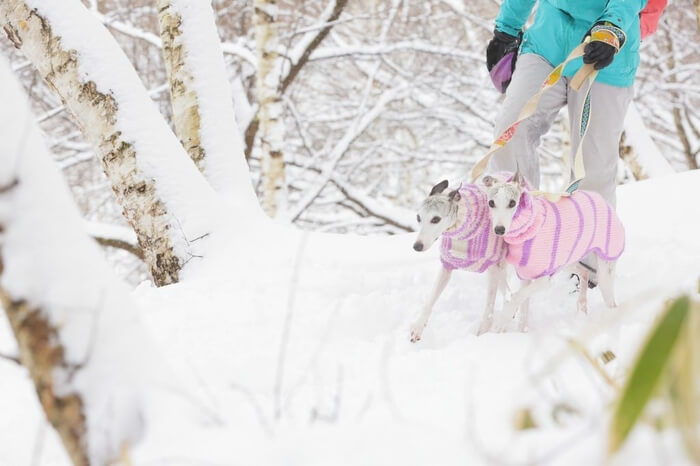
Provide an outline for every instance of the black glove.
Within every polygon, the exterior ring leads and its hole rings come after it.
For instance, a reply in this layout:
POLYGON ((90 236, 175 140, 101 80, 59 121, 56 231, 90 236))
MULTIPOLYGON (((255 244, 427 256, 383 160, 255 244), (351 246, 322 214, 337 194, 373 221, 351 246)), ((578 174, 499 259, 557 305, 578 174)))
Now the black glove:
MULTIPOLYGON (((511 52, 516 51, 521 43, 522 33, 517 37, 494 29, 494 36, 488 44, 486 51, 487 67, 489 73, 495 65, 506 55, 511 52)), ((512 61, 512 71, 515 67, 515 60, 512 61)))
MULTIPOLYGON (((596 40, 588 43, 584 49, 583 62, 586 64, 594 64, 594 69, 600 70, 610 65, 619 49, 605 42, 596 40)), ((608 22, 598 22, 587 32, 584 38, 589 36, 593 32, 598 29, 604 29, 613 32, 618 38, 621 48, 625 40, 625 34, 620 28, 608 22)))

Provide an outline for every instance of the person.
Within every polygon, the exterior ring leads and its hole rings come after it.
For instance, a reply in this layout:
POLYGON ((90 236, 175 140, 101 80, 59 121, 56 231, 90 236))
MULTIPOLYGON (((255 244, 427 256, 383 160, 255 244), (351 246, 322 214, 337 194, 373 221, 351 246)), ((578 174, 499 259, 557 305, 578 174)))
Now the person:
POLYGON ((579 141, 579 118, 586 92, 573 90, 568 83, 584 62, 592 64, 599 72, 591 88, 591 114, 586 135, 583 142, 583 154, 586 176, 579 185, 580 189, 596 191, 614 206, 619 143, 627 109, 633 97, 633 85, 639 61, 640 33, 640 13, 646 5, 646 0, 539 0, 533 24, 523 32, 523 28, 535 4, 536 0, 503 0, 495 25, 494 35, 486 49, 487 66, 496 87, 506 95, 495 123, 496 138, 513 123, 528 99, 538 91, 545 79, 555 66, 564 61, 569 53, 597 28, 603 28, 613 32, 619 39, 620 49, 601 41, 590 42, 585 47, 584 56, 568 64, 560 81, 540 98, 536 112, 518 126, 510 142, 492 157, 490 167, 492 171, 515 171, 516 165, 527 180, 537 188, 540 184, 539 161, 536 151, 541 137, 548 131, 561 108, 567 104, 571 131, 572 160, 579 141))

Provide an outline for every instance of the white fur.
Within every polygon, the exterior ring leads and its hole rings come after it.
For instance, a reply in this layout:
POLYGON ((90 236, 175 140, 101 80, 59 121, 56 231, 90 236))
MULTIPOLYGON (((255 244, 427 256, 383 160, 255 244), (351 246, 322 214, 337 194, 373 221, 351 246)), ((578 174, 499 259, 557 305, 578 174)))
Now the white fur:
MULTIPOLYGON (((494 180, 486 184, 486 191, 493 228, 496 233, 502 235, 508 232, 523 191, 528 187, 520 174, 516 173, 512 182, 494 180)), ((523 280, 521 288, 505 303, 502 318, 494 326, 495 331, 505 331, 515 316, 518 306, 522 306, 521 331, 526 323, 527 301, 532 294, 547 287, 550 283, 550 275, 530 281, 523 280)), ((615 261, 606 261, 597 257, 598 284, 607 307, 616 307, 614 296, 614 279, 615 261)), ((575 261, 564 269, 569 270, 573 268, 581 280, 577 305, 579 312, 587 313, 587 295, 589 271, 575 261)))
MULTIPOLYGON (((429 197, 424 200, 418 212, 420 227, 414 243, 414 249, 424 251, 431 247, 447 229, 454 227, 458 219, 458 208, 459 204, 458 189, 446 193, 447 183, 443 182, 433 188, 429 197)), ((491 267, 488 271, 488 286, 486 306, 478 332, 480 334, 487 332, 492 326, 496 295, 499 288, 505 288, 505 261, 491 267)), ((419 317, 411 327, 410 334, 411 342, 416 342, 420 340, 436 302, 450 280, 452 271, 441 267, 435 286, 419 317)))

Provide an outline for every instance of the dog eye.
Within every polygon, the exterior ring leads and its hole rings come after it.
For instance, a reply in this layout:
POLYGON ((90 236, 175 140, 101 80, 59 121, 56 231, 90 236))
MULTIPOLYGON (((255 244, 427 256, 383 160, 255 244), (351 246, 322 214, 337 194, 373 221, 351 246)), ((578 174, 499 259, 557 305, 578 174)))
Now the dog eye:
POLYGON ((440 222, 441 218, 436 216, 431 219, 431 223, 434 224, 436 224, 440 222))
POLYGON ((493 200, 489 200, 488 203, 489 207, 491 208, 495 208, 495 202, 493 200))
POLYGON ((421 222, 421 218, 420 215, 417 215, 417 220, 419 224, 421 222))
POLYGON ((509 208, 514 208, 516 204, 515 200, 510 200, 509 204, 508 205, 509 208))

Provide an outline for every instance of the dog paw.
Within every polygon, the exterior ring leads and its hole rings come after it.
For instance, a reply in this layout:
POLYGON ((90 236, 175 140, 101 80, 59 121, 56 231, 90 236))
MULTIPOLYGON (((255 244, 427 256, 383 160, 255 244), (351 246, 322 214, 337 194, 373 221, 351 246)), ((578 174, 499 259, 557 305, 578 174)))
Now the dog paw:
POLYGON ((479 336, 487 332, 492 329, 493 324, 492 321, 484 321, 480 326, 477 332, 477 336, 479 336))
POLYGON ((503 319, 498 319, 500 320, 495 321, 491 328, 492 332, 497 333, 503 333, 507 331, 509 327, 509 322, 504 321, 503 319))
POLYGON ((425 327, 425 324, 420 323, 416 323, 411 326, 410 335, 410 340, 413 344, 421 339, 422 333, 425 327))

